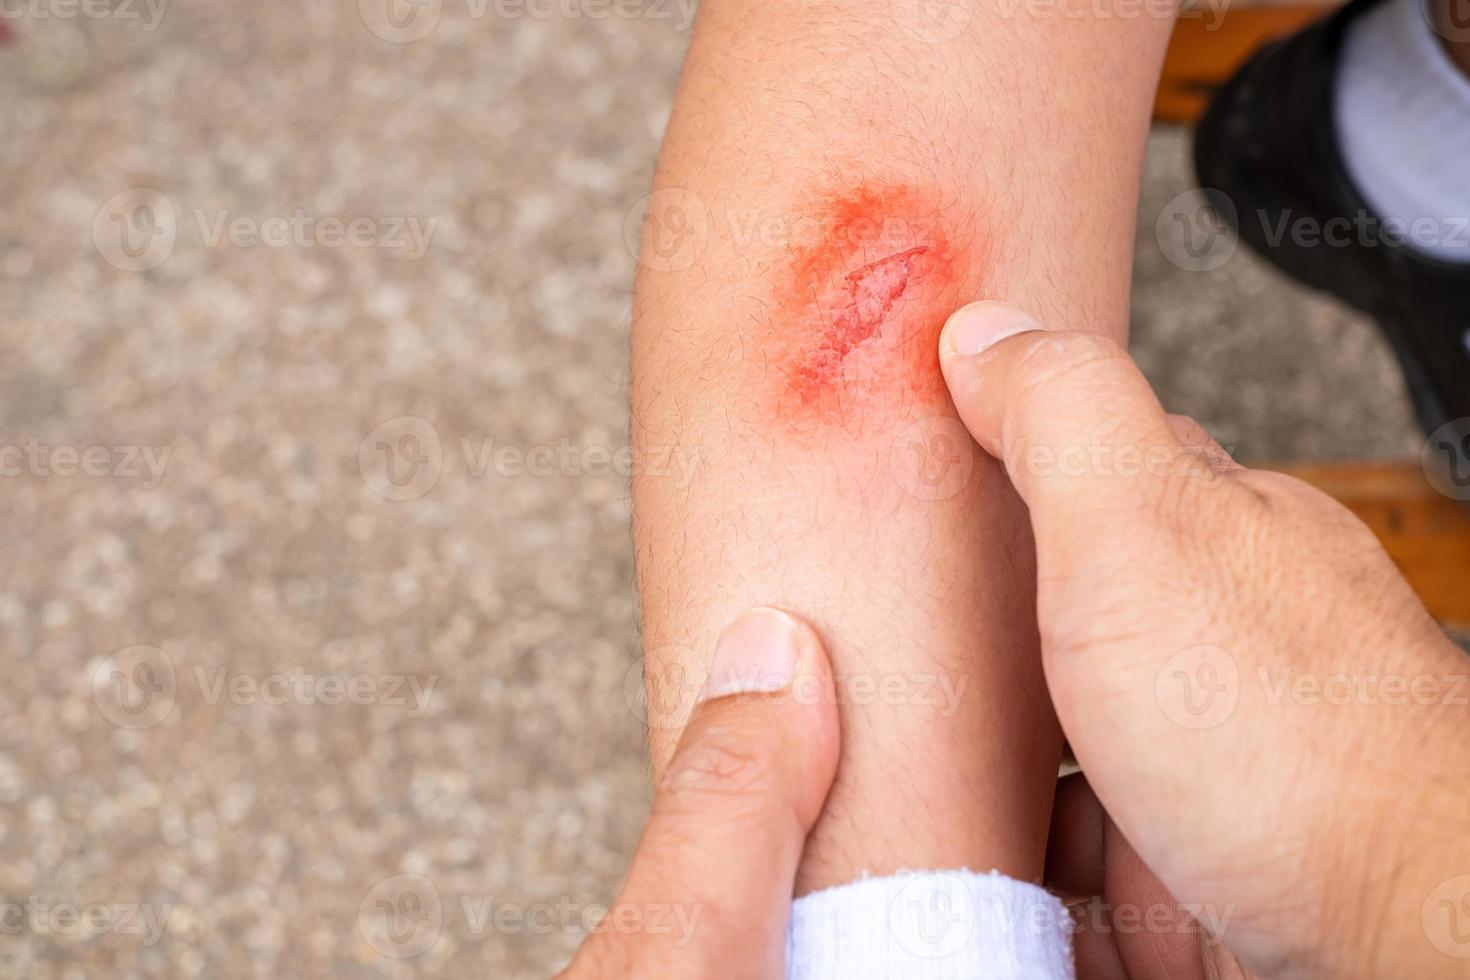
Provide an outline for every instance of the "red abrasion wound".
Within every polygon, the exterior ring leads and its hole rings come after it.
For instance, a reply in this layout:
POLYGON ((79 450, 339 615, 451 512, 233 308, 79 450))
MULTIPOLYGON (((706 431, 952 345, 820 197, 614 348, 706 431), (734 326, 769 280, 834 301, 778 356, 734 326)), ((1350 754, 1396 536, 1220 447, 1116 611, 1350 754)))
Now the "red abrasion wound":
POLYGON ((809 392, 838 376, 844 358, 856 347, 874 338, 893 313, 896 305, 914 280, 922 279, 922 269, 918 260, 930 250, 927 246, 919 246, 869 264, 845 276, 849 297, 835 316, 822 341, 798 369, 798 387, 809 392))
POLYGON ((850 423, 854 412, 899 410, 916 402, 931 406, 945 399, 937 358, 937 336, 955 298, 955 256, 935 198, 909 187, 869 184, 823 199, 795 227, 807 231, 790 251, 788 271, 777 281, 771 350, 779 358, 779 413, 792 421, 833 420, 850 423))

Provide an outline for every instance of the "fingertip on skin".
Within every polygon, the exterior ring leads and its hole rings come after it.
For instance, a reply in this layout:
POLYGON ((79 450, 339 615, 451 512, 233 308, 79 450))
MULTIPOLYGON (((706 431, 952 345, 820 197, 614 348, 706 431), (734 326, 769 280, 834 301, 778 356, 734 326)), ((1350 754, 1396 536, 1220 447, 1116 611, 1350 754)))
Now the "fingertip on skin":
POLYGON ((1045 326, 1028 313, 1012 305, 997 301, 986 300, 968 304, 955 311, 945 323, 940 340, 940 355, 943 362, 980 355, 1002 340, 1023 333, 1046 330, 1045 326))
POLYGON ((1024 334, 1037 334, 1047 329, 1036 318, 1018 307, 994 300, 981 300, 961 307, 952 313, 941 331, 939 342, 939 359, 944 380, 961 419, 977 442, 991 455, 1004 459, 992 416, 999 406, 989 391, 1002 379, 994 374, 992 360, 983 356, 1004 340, 1024 334))
POLYGON ((781 767, 801 781, 799 812, 808 830, 817 817, 835 776, 840 747, 840 729, 834 678, 825 646, 813 627, 798 617, 774 607, 758 606, 741 613, 727 626, 717 642, 706 684, 687 732, 739 719, 752 738, 784 740, 789 748, 800 746, 791 767, 781 767))
POLYGON ((723 697, 748 693, 773 693, 789 688, 797 677, 826 671, 826 659, 820 643, 811 627, 785 612, 774 607, 760 606, 746 611, 732 621, 718 640, 706 685, 700 699, 701 703, 723 697))
POLYGON ((677 897, 686 908, 713 907, 733 928, 703 928, 672 949, 649 937, 603 931, 588 938, 574 963, 573 977, 683 975, 778 976, 790 903, 808 836, 821 813, 836 774, 840 734, 832 671, 823 643, 811 625, 782 610, 762 606, 745 610, 733 619, 716 641, 706 684, 670 760, 658 779, 651 813, 614 908, 644 908, 677 897))

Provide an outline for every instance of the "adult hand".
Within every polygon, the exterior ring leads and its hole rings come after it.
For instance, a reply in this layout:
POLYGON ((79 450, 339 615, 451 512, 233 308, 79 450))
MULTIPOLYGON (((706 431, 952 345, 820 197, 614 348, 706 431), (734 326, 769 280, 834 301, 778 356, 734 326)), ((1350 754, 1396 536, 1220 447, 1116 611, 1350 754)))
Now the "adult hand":
POLYGON ((836 770, 840 735, 830 664, 821 643, 812 629, 782 612, 758 607, 739 617, 719 639, 706 689, 655 792, 651 813, 618 898, 562 976, 569 978, 710 976, 779 980, 785 976, 785 942, 796 871, 807 834, 822 809, 836 770))
MULTIPOLYGON (((1057 806, 1062 828, 1088 828, 1088 842, 1063 837, 1052 843, 1095 868, 1052 867, 1066 878, 1147 903, 1188 903, 1245 967, 1262 975, 1355 977, 1465 975, 1470 946, 1470 841, 1465 822, 1470 810, 1470 712, 1465 708, 1467 660, 1442 634, 1366 527, 1333 500, 1293 478, 1241 468, 1192 421, 1167 416, 1125 351, 1097 335, 1048 330, 1012 306, 979 302, 953 314, 940 341, 943 370, 961 417, 981 447, 1001 460, 1030 511, 1037 555, 1038 615, 1047 683, 1063 727, 1105 815, 1081 782, 1066 786, 1057 806)), ((1196 940, 1165 913, 1125 934, 1111 924, 1078 934, 1079 962, 1096 976, 1205 976, 1235 961, 1206 942, 1207 974, 1196 940)))

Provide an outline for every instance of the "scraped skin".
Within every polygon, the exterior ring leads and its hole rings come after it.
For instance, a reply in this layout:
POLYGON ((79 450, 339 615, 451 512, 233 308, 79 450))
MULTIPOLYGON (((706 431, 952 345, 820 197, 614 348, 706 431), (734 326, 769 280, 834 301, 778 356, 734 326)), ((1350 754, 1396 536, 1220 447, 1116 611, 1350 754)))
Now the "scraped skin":
POLYGON ((887 410, 912 403, 938 412, 947 398, 938 380, 936 342, 944 304, 959 294, 954 288, 955 249, 939 203, 911 187, 866 185, 818 199, 820 238, 809 246, 793 250, 786 275, 775 287, 775 307, 768 327, 782 359, 775 412, 797 431, 831 425, 855 427, 862 421, 857 414, 865 405, 887 410))
POLYGON ((815 402, 825 392, 839 392, 848 385, 847 357, 861 347, 876 348, 881 341, 883 328, 901 316, 904 297, 923 284, 933 260, 929 247, 918 246, 872 262, 845 276, 835 306, 819 313, 827 322, 819 327, 820 340, 813 349, 805 349, 793 381, 794 392, 803 403, 815 402))
POLYGON ((843 728, 842 757, 829 802, 808 840, 797 892, 909 868, 968 867, 1039 879, 1061 742, 1040 673, 1035 630, 1033 550, 1023 512, 1003 474, 959 429, 939 373, 936 338, 945 319, 962 301, 999 296, 1059 323, 1124 336, 1137 184, 1150 101, 1170 23, 1167 19, 1057 16, 1055 6, 956 4, 964 27, 916 20, 934 5, 904 0, 704 0, 658 167, 645 235, 670 226, 659 207, 678 205, 690 252, 669 263, 648 236, 635 292, 632 362, 633 439, 643 468, 632 485, 654 775, 668 761, 720 630, 744 608, 766 604, 793 611, 819 629, 834 664, 843 728), (698 460, 692 479, 652 463, 673 457, 698 460))

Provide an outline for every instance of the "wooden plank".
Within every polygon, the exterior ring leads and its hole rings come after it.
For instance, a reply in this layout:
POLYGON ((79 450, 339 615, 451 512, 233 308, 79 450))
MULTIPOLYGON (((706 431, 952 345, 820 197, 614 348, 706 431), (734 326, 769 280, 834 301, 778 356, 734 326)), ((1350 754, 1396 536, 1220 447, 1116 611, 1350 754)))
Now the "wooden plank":
POLYGON ((1325 14, 1329 8, 1321 4, 1297 4, 1277 6, 1238 7, 1229 5, 1223 14, 1212 13, 1207 9, 1186 10, 1176 23, 1166 55, 1154 108, 1154 121, 1182 124, 1192 124, 1203 111, 1215 89, 1232 76, 1237 68, 1267 40, 1293 31, 1325 14))
POLYGON ((1342 502, 1371 528, 1433 614, 1441 623, 1459 629, 1470 629, 1470 506, 1443 496, 1429 484, 1417 462, 1372 462, 1365 463, 1271 467, 1307 481, 1342 502))

